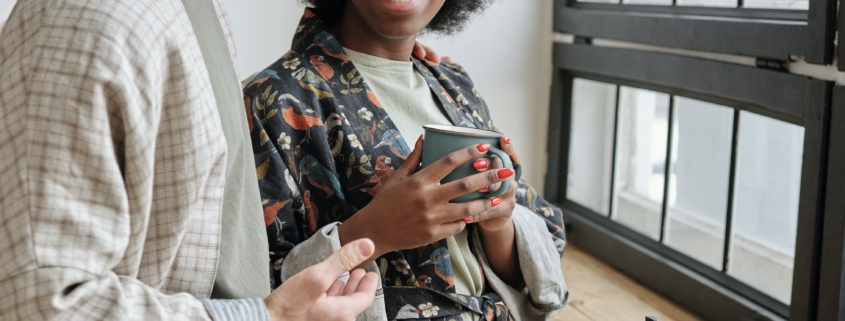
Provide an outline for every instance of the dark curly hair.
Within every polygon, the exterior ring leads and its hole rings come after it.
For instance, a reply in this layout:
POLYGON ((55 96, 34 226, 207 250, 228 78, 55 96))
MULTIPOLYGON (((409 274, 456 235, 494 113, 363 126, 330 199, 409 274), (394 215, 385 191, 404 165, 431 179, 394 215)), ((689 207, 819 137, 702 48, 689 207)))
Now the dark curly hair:
MULTIPOLYGON (((446 0, 443 6, 424 29, 426 31, 445 35, 449 35, 462 30, 473 15, 479 13, 488 7, 495 0, 446 0)), ((316 9, 315 10, 326 23, 330 25, 340 17, 343 12, 347 0, 300 0, 307 5, 316 9)))

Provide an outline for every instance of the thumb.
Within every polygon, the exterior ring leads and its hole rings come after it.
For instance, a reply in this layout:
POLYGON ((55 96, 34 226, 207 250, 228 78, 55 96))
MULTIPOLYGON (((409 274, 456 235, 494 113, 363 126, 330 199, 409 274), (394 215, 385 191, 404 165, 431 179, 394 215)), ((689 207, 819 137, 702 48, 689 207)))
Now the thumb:
POLYGON ((374 243, 369 239, 364 238, 357 240, 348 243, 324 261, 316 265, 321 274, 327 277, 330 282, 326 282, 326 289, 330 286, 333 281, 345 273, 352 270, 372 256, 375 250, 374 243))
POLYGON ((409 176, 414 173, 419 165, 421 160, 423 141, 423 137, 421 134, 420 136, 415 144, 414 149, 407 157, 403 163, 400 167, 395 170, 394 176, 400 177, 404 177, 409 176))

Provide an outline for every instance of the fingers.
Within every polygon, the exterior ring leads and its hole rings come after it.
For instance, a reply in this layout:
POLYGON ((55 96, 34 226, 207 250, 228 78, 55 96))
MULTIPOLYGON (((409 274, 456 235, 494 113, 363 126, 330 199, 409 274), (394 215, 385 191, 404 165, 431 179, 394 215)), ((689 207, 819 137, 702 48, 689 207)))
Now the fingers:
POLYGON ((341 311, 349 311, 351 315, 356 316, 360 314, 370 307, 372 306, 378 284, 378 277, 373 271, 365 274, 358 284, 356 289, 350 294, 335 298, 336 300, 332 302, 332 308, 341 311))
POLYGON ((484 209, 479 212, 468 219, 462 220, 467 223, 475 223, 495 218, 506 213, 511 213, 516 204, 513 198, 517 190, 517 185, 512 183, 507 192, 499 197, 493 197, 489 199, 484 199, 485 201, 483 204, 484 209), (505 201, 510 200, 512 201, 505 201))
POLYGON ((490 159, 485 158, 481 158, 473 162, 472 166, 477 170, 480 171, 484 171, 488 169, 490 164, 490 159))
POLYGON ((348 243, 324 261, 314 266, 313 266, 322 278, 323 276, 321 292, 327 292, 330 287, 337 278, 348 271, 352 270, 373 255, 375 247, 372 241, 368 239, 360 239, 348 243))
POLYGON ((413 50, 412 52, 415 57, 422 60, 425 60, 426 52, 425 48, 423 46, 420 42, 416 42, 414 45, 413 50))
POLYGON ((510 178, 514 175, 514 170, 506 167, 505 169, 491 170, 480 173, 458 180, 444 184, 437 190, 438 197, 450 199, 481 189, 486 186, 490 186, 510 178))
MULTIPOLYGON (((489 199, 483 199, 474 200, 469 202, 449 204, 447 208, 441 212, 442 217, 437 218, 439 221, 444 222, 443 225, 446 226, 450 224, 458 222, 463 223, 468 223, 473 221, 473 217, 482 213, 488 209, 489 199)), ((445 231, 445 236, 455 235, 453 234, 447 234, 454 231, 445 231)), ((456 231, 460 233, 460 229, 456 231)))
POLYGON ((433 64, 440 64, 441 58, 432 48, 425 45, 419 42, 416 42, 414 48, 413 53, 418 59, 425 60, 433 64))
POLYGON ((345 284, 342 280, 335 280, 326 292, 327 297, 328 296, 338 296, 342 294, 345 284))
POLYGON ((444 238, 455 235, 461 232, 466 227, 466 223, 458 219, 457 221, 445 223, 440 226, 440 234, 442 235, 441 239, 444 238))
MULTIPOLYGON (((499 169, 504 168, 504 165, 501 159, 497 157, 495 157, 490 159, 491 165, 488 167, 491 169, 499 169)), ((501 184, 502 183, 496 183, 488 186, 488 191, 496 191, 500 188, 501 184)))
POLYGON ((397 173, 399 178, 409 176, 414 173, 419 165, 421 160, 423 141, 423 137, 421 134, 415 144, 414 149, 408 156, 401 166, 396 169, 393 176, 397 176, 397 173))
POLYGON ((452 62, 454 62, 452 58, 449 56, 442 56, 441 59, 441 61, 452 62))
POLYGON ((518 155, 517 155, 509 137, 505 136, 504 136, 500 138, 500 143, 501 149, 513 159, 514 163, 520 163, 518 155))
POLYGON ((354 293, 357 289, 361 280, 365 276, 366 272, 362 269, 356 269, 350 273, 350 276, 346 283, 345 289, 344 287, 343 291, 343 295, 350 295, 354 293))
POLYGON ((422 169, 419 173, 432 180, 440 181, 441 180, 459 166, 483 155, 491 148, 491 145, 485 143, 466 147, 448 154, 430 165, 422 169))

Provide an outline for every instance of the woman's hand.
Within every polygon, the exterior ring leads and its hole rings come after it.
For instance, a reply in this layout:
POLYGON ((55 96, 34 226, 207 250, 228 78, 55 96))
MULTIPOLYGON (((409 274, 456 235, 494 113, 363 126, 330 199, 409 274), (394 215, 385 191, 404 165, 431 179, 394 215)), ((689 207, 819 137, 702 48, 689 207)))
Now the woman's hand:
POLYGON ((376 257, 392 251, 415 248, 456 234, 463 230, 471 217, 481 217, 482 213, 490 213, 491 209, 502 205, 487 198, 464 203, 448 203, 451 199, 510 178, 514 173, 512 169, 490 170, 455 181, 444 184, 439 183, 442 179, 460 165, 484 155, 491 146, 487 143, 467 147, 449 154, 427 167, 415 172, 421 160, 422 146, 422 136, 415 145, 415 149, 395 172, 369 204, 339 226, 339 237, 342 244, 358 238, 371 238, 376 246, 376 257))
MULTIPOLYGON (((473 222, 478 225, 482 242, 482 247, 492 270, 499 278, 516 289, 524 288, 524 281, 519 264, 518 253, 515 238, 515 228, 511 218, 516 205, 515 195, 518 188, 515 178, 511 176, 512 181, 509 190, 499 197, 499 205, 491 208, 486 212, 473 217, 473 222)), ((478 159, 472 166, 481 172, 499 171, 504 166, 499 158, 478 159)), ((514 164, 520 163, 508 137, 501 137, 500 142, 501 149, 513 159, 514 164)), ((496 190, 500 184, 494 184, 483 188, 480 191, 496 190)), ((497 199, 495 196, 491 201, 497 199)))
MULTIPOLYGON (((489 211, 473 217, 468 223, 477 223, 479 227, 484 231, 498 231, 510 223, 512 213, 516 206, 516 200, 515 198, 518 187, 515 179, 511 176, 512 181, 509 190, 504 194, 498 197, 491 198, 491 202, 498 202, 499 206, 491 207, 489 211)), ((481 172, 494 171, 500 170, 504 167, 501 159, 495 157, 478 159, 473 163, 473 167, 481 172)), ((510 142, 510 138, 503 136, 500 140, 501 149, 513 159, 515 163, 518 163, 518 158, 510 142)), ((502 185, 498 183, 483 187, 479 190, 480 192, 495 191, 502 185)))

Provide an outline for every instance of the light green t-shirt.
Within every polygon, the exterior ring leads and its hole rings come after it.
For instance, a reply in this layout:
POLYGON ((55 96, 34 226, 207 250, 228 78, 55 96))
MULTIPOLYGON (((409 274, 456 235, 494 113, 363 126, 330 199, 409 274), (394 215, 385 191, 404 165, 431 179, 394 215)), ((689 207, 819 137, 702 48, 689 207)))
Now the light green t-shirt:
MULTIPOLYGON (((452 124, 421 74, 415 70, 413 62, 391 60, 369 55, 344 48, 347 54, 408 144, 412 149, 416 140, 423 132, 423 125, 431 124, 448 125, 452 124)), ((481 270, 477 260, 471 252, 468 241, 468 233, 465 228, 462 232, 447 239, 454 277, 456 293, 477 296, 482 294, 481 270)), ((479 319, 478 315, 469 312, 462 315, 464 321, 474 321, 479 319)))

